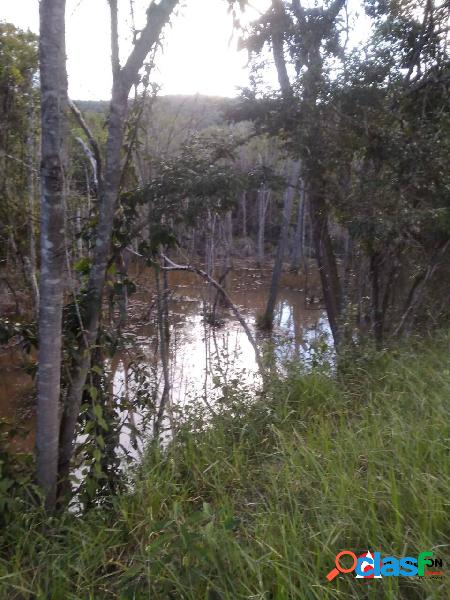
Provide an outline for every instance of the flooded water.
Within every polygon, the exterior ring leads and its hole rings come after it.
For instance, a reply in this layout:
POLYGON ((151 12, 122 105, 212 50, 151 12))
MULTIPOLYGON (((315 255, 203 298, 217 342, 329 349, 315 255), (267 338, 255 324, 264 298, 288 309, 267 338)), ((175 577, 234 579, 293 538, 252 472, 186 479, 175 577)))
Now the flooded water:
MULTIPOLYGON (((212 411, 222 396, 224 386, 237 384, 256 389, 260 387, 261 381, 254 349, 245 331, 229 309, 222 306, 217 309, 220 325, 212 327, 203 316, 214 299, 209 286, 192 273, 172 272, 169 278, 170 299, 169 306, 171 327, 170 344, 170 374, 171 386, 165 425, 171 431, 171 418, 176 420, 177 411, 182 411, 185 406, 203 406, 212 411)), ((262 335, 256 327, 256 319, 264 312, 270 280, 270 270, 242 268, 231 272, 227 284, 227 291, 248 324, 262 354, 267 353, 269 347, 276 364, 282 365, 286 360, 307 361, 310 357, 312 343, 318 338, 330 340, 329 330, 324 310, 320 306, 317 297, 306 292, 304 277, 291 273, 284 273, 275 312, 274 329, 270 336, 262 335)), ((156 327, 148 324, 139 326, 140 318, 134 317, 134 332, 140 348, 139 367, 154 366, 153 384, 161 391, 163 375, 155 354, 156 327)), ((129 365, 136 367, 135 346, 130 353, 126 351, 118 355, 113 367, 114 393, 119 397, 136 395, 137 384, 129 365)), ((134 311, 144 316, 152 299, 150 286, 147 293, 140 290, 133 300, 134 311)), ((120 439, 124 447, 131 447, 126 429, 120 439)), ((132 414, 133 425, 140 427, 142 414, 132 414)))
MULTIPOLYGON (((223 387, 237 382, 256 389, 261 383, 254 349, 242 327, 228 308, 218 305, 217 312, 221 325, 212 327, 203 316, 214 297, 210 286, 191 273, 172 272, 169 276, 169 309, 170 331, 169 354, 170 388, 164 425, 170 431, 179 411, 185 406, 201 405, 213 410, 223 393, 223 387)), ((270 269, 238 268, 228 275, 227 291, 247 322, 262 353, 271 347, 272 359, 280 365, 286 360, 306 361, 310 356, 311 343, 318 337, 330 337, 324 310, 320 306, 316 291, 307 290, 304 276, 288 273, 283 274, 275 312, 274 329, 270 337, 259 334, 255 325, 257 317, 264 312, 270 281, 270 269)), ((129 303, 130 325, 127 334, 129 342, 109 363, 110 376, 115 397, 130 409, 122 409, 123 428, 120 440, 122 447, 137 455, 142 444, 134 441, 133 431, 148 427, 145 417, 150 413, 146 408, 152 400, 157 406, 163 385, 163 372, 158 357, 156 327, 154 322, 155 306, 155 292, 150 271, 140 276, 141 283, 129 303)), ((22 372, 17 356, 14 361, 4 355, 0 366, 2 375, 0 389, 0 416, 25 426, 26 436, 15 442, 17 451, 31 450, 33 445, 34 411, 29 399, 32 389, 32 379, 22 372)))

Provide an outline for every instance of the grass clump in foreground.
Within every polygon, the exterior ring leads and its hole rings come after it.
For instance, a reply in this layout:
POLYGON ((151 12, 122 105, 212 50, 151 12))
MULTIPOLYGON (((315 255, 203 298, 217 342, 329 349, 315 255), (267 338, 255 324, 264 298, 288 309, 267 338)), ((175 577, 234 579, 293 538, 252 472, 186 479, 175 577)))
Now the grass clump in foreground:
POLYGON ((135 489, 129 495, 113 498, 111 509, 94 508, 82 517, 68 515, 48 521, 38 514, 24 512, 12 521, 3 535, 0 565, 0 597, 11 599, 186 599, 193 600, 284 599, 444 599, 448 591, 449 518, 448 408, 450 393, 448 346, 444 339, 417 348, 379 355, 364 363, 356 362, 337 378, 318 371, 307 374, 292 371, 285 380, 274 380, 268 397, 250 404, 237 390, 228 395, 225 410, 202 432, 183 431, 164 456, 151 450, 142 466, 135 489), (329 584, 325 576, 334 566, 334 555, 343 548, 361 552, 370 547, 385 555, 414 556, 429 549, 444 560, 445 579, 391 577, 366 582, 344 574, 329 584))

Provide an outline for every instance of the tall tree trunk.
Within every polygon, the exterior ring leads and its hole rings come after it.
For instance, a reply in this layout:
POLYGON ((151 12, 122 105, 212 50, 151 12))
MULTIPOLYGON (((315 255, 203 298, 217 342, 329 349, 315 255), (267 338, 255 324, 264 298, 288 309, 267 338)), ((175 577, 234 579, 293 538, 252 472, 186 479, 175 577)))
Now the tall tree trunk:
POLYGON ((242 220, 242 235, 245 239, 247 236, 247 193, 244 191, 241 196, 241 200, 242 220))
POLYGON ((380 302, 380 274, 381 258, 380 253, 373 251, 370 257, 370 269, 371 291, 372 313, 372 319, 374 336, 376 347, 379 351, 382 347, 383 341, 383 317, 380 302))
POLYGON ((45 505, 49 511, 53 510, 56 501, 59 433, 60 376, 62 333, 63 279, 65 254, 64 243, 65 175, 65 114, 67 103, 67 86, 65 40, 65 0, 40 0, 40 66, 42 149, 41 177, 42 185, 41 208, 41 256, 39 334, 39 365, 38 369, 36 446, 37 454, 37 481, 45 495, 45 505))
POLYGON ((232 262, 233 248, 234 243, 233 234, 233 225, 232 212, 230 209, 227 213, 225 217, 225 236, 227 259, 227 264, 231 266, 232 262))
POLYGON ((316 183, 315 191, 310 193, 310 206, 315 252, 320 274, 326 309, 329 323, 336 349, 339 348, 341 342, 340 321, 342 306, 342 296, 338 270, 328 225, 328 210, 322 194, 320 192, 320 186, 316 183))
POLYGON ((258 217, 257 253, 257 258, 258 266, 262 267, 265 257, 265 225, 268 205, 270 198, 271 192, 263 186, 258 191, 257 201, 258 217))
POLYGON ((86 298, 84 329, 84 342, 73 368, 70 387, 67 396, 61 426, 59 473, 64 488, 64 483, 67 479, 74 445, 76 426, 81 405, 83 390, 90 367, 91 347, 95 344, 98 332, 106 270, 109 257, 114 216, 118 198, 122 169, 121 157, 125 123, 128 112, 128 96, 149 51, 158 42, 163 28, 168 22, 179 0, 161 0, 159 4, 151 3, 147 11, 147 22, 136 41, 125 65, 121 68, 118 62, 118 47, 116 29, 115 3, 111 3, 113 87, 108 122, 108 135, 105 168, 99 177, 99 221, 96 233, 96 242, 86 298))
POLYGON ((296 226, 293 243, 292 258, 291 269, 297 272, 299 271, 302 261, 304 261, 304 233, 306 194, 304 181, 302 181, 298 209, 296 226))
MULTIPOLYGON (((323 171, 321 114, 317 104, 323 77, 323 63, 321 55, 322 38, 313 36, 310 42, 304 90, 304 106, 307 123, 305 147, 309 148, 304 163, 305 170, 304 174, 307 187, 311 216, 314 242, 328 317, 336 348, 340 346, 340 325, 342 306, 342 297, 337 264, 328 227, 328 210, 325 198, 325 188, 323 171)), ((284 100, 291 102, 293 98, 293 93, 286 67, 284 52, 284 38, 279 32, 286 17, 282 0, 272 0, 272 7, 275 19, 272 25, 272 49, 280 87, 284 100)), ((332 24, 345 3, 345 0, 334 0, 324 12, 323 22, 332 24)), ((297 11, 300 17, 304 18, 303 10, 297 5, 297 11)))
MULTIPOLYGON (((160 436, 161 427, 164 417, 165 408, 169 400, 171 384, 170 380, 168 339, 167 335, 168 325, 168 315, 165 314, 165 289, 161 290, 160 275, 160 268, 158 265, 155 269, 155 279, 157 295, 157 313, 158 327, 159 345, 164 384, 157 413, 154 421, 153 434, 156 439, 160 436)), ((165 258, 162 263, 166 263, 165 258)), ((164 273, 167 274, 166 270, 164 273)))
POLYGON ((288 238, 289 228, 291 217, 293 200, 296 194, 298 181, 300 173, 300 161, 296 161, 292 166, 286 189, 284 193, 282 222, 276 256, 273 270, 271 283, 268 300, 263 320, 264 326, 271 327, 273 320, 275 306, 278 293, 279 283, 281 277, 284 258, 286 253, 288 238))

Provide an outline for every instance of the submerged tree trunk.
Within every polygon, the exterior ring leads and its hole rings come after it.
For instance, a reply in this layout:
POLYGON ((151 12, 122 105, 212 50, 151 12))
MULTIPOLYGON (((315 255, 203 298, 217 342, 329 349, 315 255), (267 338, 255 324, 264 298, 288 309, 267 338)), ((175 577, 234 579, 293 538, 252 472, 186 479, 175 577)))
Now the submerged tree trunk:
MULTIPOLYGON (((168 325, 168 315, 165 314, 165 289, 161 290, 160 275, 160 266, 155 267, 155 279, 157 295, 157 313, 158 329, 159 345, 164 384, 157 413, 155 417, 153 432, 155 439, 160 435, 162 422, 163 422, 165 408, 169 400, 171 387, 170 382, 168 343, 167 335, 168 325)), ((163 271, 165 276, 168 271, 163 271)), ((166 262, 164 258, 162 262, 166 262)))
POLYGON ((63 277, 65 256, 64 241, 65 175, 65 112, 67 104, 67 85, 65 43, 65 0, 40 0, 40 66, 42 151, 41 242, 40 306, 39 315, 39 365, 38 369, 36 447, 37 451, 37 480, 45 496, 45 505, 48 510, 53 510, 56 501, 59 431, 60 376, 62 335, 63 277))
POLYGON ((315 194, 311 193, 311 198, 310 205, 315 251, 320 274, 326 309, 329 323, 336 349, 340 347, 341 339, 340 323, 342 308, 342 294, 337 264, 328 225, 328 211, 324 200, 317 186, 315 194))
POLYGON ((291 266, 292 270, 298 272, 302 263, 304 260, 304 232, 306 196, 304 182, 302 179, 296 226, 293 243, 292 256, 292 261, 291 266))
POLYGON ((263 186, 258 191, 257 207, 258 209, 258 225, 257 248, 257 260, 259 268, 263 266, 265 257, 265 226, 267 210, 270 198, 271 192, 263 186))
POLYGON ((179 0, 161 0, 160 4, 151 3, 147 11, 147 22, 136 41, 125 65, 121 68, 118 59, 118 47, 116 25, 115 3, 111 3, 113 86, 108 123, 108 136, 106 151, 105 170, 100 170, 99 183, 99 221, 96 233, 96 243, 85 302, 84 343, 72 370, 71 383, 66 400, 61 427, 61 439, 59 471, 62 482, 67 480, 74 444, 76 427, 82 399, 83 390, 90 367, 91 349, 96 341, 99 327, 103 290, 110 249, 114 215, 120 186, 122 169, 122 149, 125 123, 128 112, 128 96, 149 51, 158 42, 163 28, 168 22, 179 0))
POLYGON ((284 193, 282 221, 274 266, 268 300, 263 319, 263 325, 268 328, 272 326, 273 318, 282 270, 284 258, 286 253, 288 238, 289 228, 291 217, 293 200, 297 190, 298 181, 300 173, 300 161, 296 161, 292 166, 286 189, 284 193))

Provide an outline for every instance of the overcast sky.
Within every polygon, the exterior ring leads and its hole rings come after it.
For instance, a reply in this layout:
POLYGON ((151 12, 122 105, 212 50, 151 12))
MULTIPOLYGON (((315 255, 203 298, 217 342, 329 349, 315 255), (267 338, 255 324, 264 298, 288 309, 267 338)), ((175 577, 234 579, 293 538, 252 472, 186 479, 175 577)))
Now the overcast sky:
MULTIPOLYGON (((162 94, 204 94, 226 96, 237 96, 237 87, 248 85, 247 56, 245 51, 237 52, 238 37, 233 31, 231 15, 227 14, 227 3, 223 0, 183 0, 171 27, 166 29, 164 48, 157 61, 158 72, 151 77, 162 85, 162 94)), ((69 94, 74 99, 109 99, 111 84, 109 11, 107 0, 67 0, 66 25, 69 84, 69 94)), ((39 28, 39 0, 0 0, 0 20, 11 22, 23 29, 30 29, 37 33, 39 28)), ((131 33, 130 0, 119 0, 121 49, 121 54, 125 59, 131 44, 131 33)), ((133 0, 137 29, 145 21, 145 9, 149 0, 133 0)), ((250 20, 270 5, 270 0, 252 0, 253 10, 249 11, 246 18, 250 20)))
MULTIPOLYGON (((164 48, 158 59, 158 72, 152 77, 163 85, 162 93, 202 94, 236 96, 236 87, 247 85, 248 77, 245 67, 247 59, 246 52, 237 52, 237 36, 233 35, 232 18, 228 13, 225 0, 185 0, 178 11, 178 15, 172 19, 172 27, 166 29, 164 48)), ((76 99, 108 99, 111 86, 109 12, 106 0, 67 0, 66 27, 69 81, 69 94, 76 99)), ((0 0, 0 18, 24 29, 28 28, 37 33, 39 28, 39 0, 0 0)), ((130 0, 119 0, 120 13, 122 56, 126 56, 131 40, 130 0)), ((141 25, 145 15, 145 6, 149 4, 144 0, 134 0, 134 7, 137 28, 141 25)), ((253 4, 262 9, 268 5, 269 0, 256 0, 253 4)))

